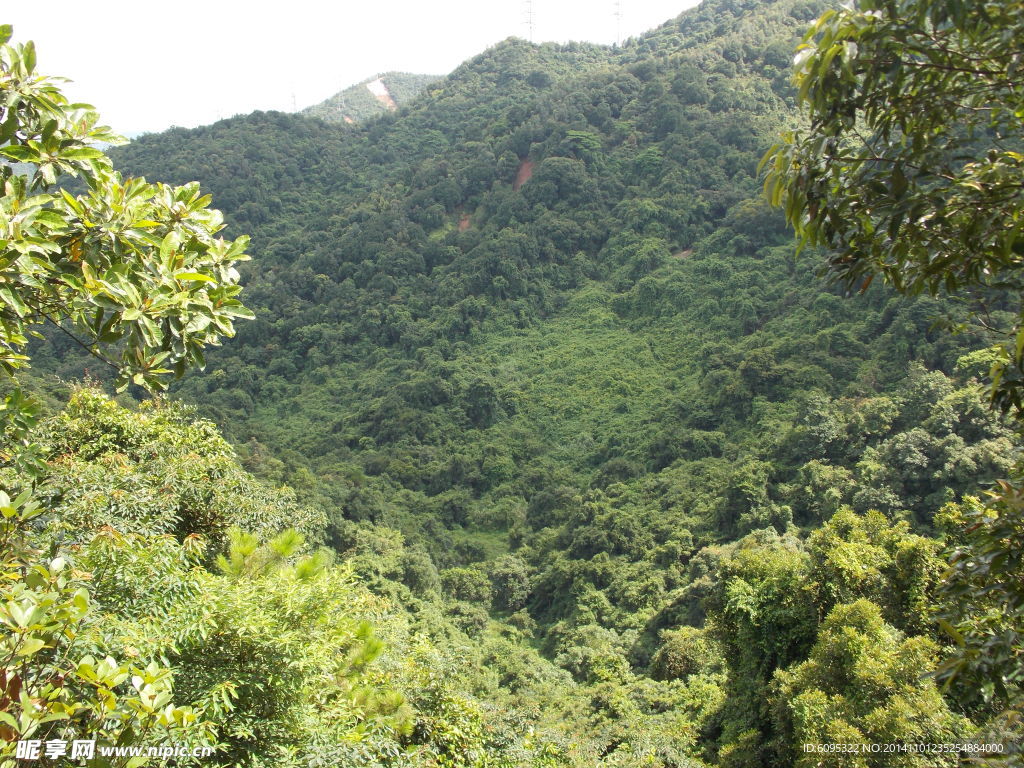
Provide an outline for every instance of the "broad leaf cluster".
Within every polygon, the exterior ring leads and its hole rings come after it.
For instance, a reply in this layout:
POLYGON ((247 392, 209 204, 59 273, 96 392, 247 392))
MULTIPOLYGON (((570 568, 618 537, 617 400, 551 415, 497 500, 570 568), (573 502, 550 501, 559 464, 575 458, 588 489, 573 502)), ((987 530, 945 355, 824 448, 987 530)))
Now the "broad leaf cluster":
POLYGON ((200 194, 197 183, 175 188, 120 176, 97 145, 121 143, 121 139, 97 123, 98 115, 89 105, 69 104, 52 80, 36 74, 33 44, 10 46, 11 27, 0 28, 0 143, 2 198, 0 204, 0 364, 8 374, 29 363, 25 351, 33 326, 49 322, 64 329, 92 352, 102 357, 101 347, 113 353, 109 363, 117 367, 120 387, 131 383, 159 389, 168 374, 181 375, 188 366, 204 364, 202 348, 232 334, 234 318, 252 316, 237 298, 240 289, 234 264, 245 259, 246 237, 229 242, 215 236, 224 224, 219 212, 207 208, 211 198, 200 194), (55 184, 60 175, 80 176, 88 189, 78 196, 55 184))
POLYGON ((1024 337, 1020 324, 1021 267, 1024 262, 1024 82, 1023 78, 1024 5, 1019 2, 963 2, 948 0, 863 0, 822 15, 807 33, 795 60, 795 79, 801 104, 809 114, 810 126, 790 132, 763 159, 769 170, 766 186, 773 203, 781 206, 804 243, 829 247, 828 266, 831 274, 851 287, 862 288, 880 275, 902 292, 975 291, 985 306, 980 321, 993 323, 987 312, 1008 303, 1019 319, 992 329, 1005 334, 995 368, 994 400, 1004 409, 1021 411, 1024 337))

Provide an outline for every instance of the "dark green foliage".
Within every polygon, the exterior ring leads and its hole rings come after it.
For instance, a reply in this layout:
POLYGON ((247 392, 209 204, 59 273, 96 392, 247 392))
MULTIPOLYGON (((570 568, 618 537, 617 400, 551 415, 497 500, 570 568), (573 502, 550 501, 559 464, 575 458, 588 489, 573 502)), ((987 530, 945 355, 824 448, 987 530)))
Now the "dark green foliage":
POLYGON ((704 631, 688 626, 683 626, 676 630, 667 630, 662 632, 661 637, 662 643, 652 659, 650 669, 652 677, 659 680, 683 680, 692 675, 713 673, 721 667, 722 661, 720 652, 704 631))
POLYGON ((1018 228, 1024 160, 1019 112, 1024 86, 1015 75, 1016 44, 1024 35, 1024 6, 1013 0, 1002 3, 901 0, 863 0, 823 15, 807 33, 795 66, 801 104, 810 114, 809 130, 792 132, 764 158, 770 170, 766 188, 805 242, 833 248, 827 265, 833 276, 851 286, 866 285, 879 276, 903 293, 977 292, 986 298, 994 293, 1009 312, 997 318, 986 317, 986 325, 1000 331, 1000 354, 995 367, 994 398, 1004 411, 1024 412, 1021 396, 1024 344, 1018 282, 1024 244, 1018 228))
MULTIPOLYGON (((810 308, 821 290, 786 262, 782 229, 755 202, 754 164, 772 125, 786 113, 785 99, 757 87, 761 77, 753 60, 738 76, 755 95, 752 108, 715 113, 677 101, 669 82, 680 70, 707 79, 721 58, 717 43, 691 48, 666 27, 614 52, 593 46, 555 47, 507 41, 460 68, 401 114, 346 131, 294 116, 259 114, 192 131, 144 137, 121 151, 121 163, 166 178, 202 175, 233 223, 254 231, 261 263, 246 275, 248 297, 262 309, 240 340, 180 393, 226 425, 251 467, 314 497, 342 517, 394 525, 421 541, 441 568, 471 561, 469 544, 447 548, 441 528, 511 530, 560 490, 635 481, 680 459, 720 458, 756 395, 783 401, 838 365, 845 374, 856 364, 824 349, 818 368, 805 365, 807 343, 795 340, 760 363, 781 368, 775 383, 751 369, 731 388, 719 381, 767 338, 808 323, 788 320, 794 301, 810 308), (670 101, 681 115, 674 129, 659 135, 659 115, 670 101), (510 185, 523 159, 533 161, 533 176, 516 192, 510 185), (535 72, 546 72, 551 83, 541 88, 535 72)), ((886 325, 863 328, 857 309, 818 314, 819 329, 834 328, 840 313, 863 358, 892 358, 886 325)), ((795 35, 799 23, 758 5, 752 14, 795 35)), ((726 37, 740 40, 761 22, 745 17, 726 37)), ((935 349, 928 363, 950 365, 951 351, 935 349)), ((766 519, 782 524, 785 513, 766 512, 766 519)))
POLYGON ((959 653, 942 666, 940 678, 957 687, 960 696, 972 704, 1000 702, 1010 702, 1006 717, 1011 723, 1022 706, 1021 689, 1024 684, 1024 654, 1021 634, 1024 593, 1019 575, 1022 569, 1022 496, 1019 483, 1002 480, 988 506, 982 506, 977 499, 968 499, 961 505, 952 505, 944 511, 943 520, 952 532, 953 552, 942 588, 944 598, 943 627, 956 641, 959 653))
MULTIPOLYGON (((795 64, 800 101, 810 116, 809 130, 787 133, 762 161, 769 167, 766 189, 805 243, 829 245, 828 272, 847 286, 867 286, 878 276, 904 295, 947 292, 974 298, 966 319, 992 333, 990 350, 972 355, 964 368, 989 364, 988 399, 1012 418, 1019 435, 1024 419, 1021 378, 1024 344, 1020 299, 1022 166, 1020 106, 1024 90, 1016 73, 1024 7, 1020 2, 860 1, 822 15, 806 34, 795 64)), ((994 709, 1001 724, 990 730, 1008 741, 1019 734, 1023 648, 1014 624, 1019 621, 1021 580, 1019 495, 1020 461, 1000 467, 1014 478, 1001 481, 988 508, 970 509, 968 527, 954 526, 956 546, 951 552, 943 627, 958 646, 942 669, 946 682, 955 681, 964 700, 979 700, 994 709)), ((932 475, 932 461, 942 449, 918 430, 879 453, 879 475, 896 462, 903 463, 902 486, 913 494, 916 483, 932 475)), ((926 390, 930 400, 945 393, 926 390)))

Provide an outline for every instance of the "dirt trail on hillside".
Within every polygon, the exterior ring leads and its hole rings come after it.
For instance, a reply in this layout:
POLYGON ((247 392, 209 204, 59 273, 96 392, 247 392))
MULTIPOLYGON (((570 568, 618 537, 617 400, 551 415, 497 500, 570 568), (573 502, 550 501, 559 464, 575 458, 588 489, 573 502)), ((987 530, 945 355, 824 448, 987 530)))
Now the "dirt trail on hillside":
POLYGON ((518 190, 532 177, 534 166, 534 162, 529 159, 524 159, 520 164, 513 185, 513 190, 518 190))

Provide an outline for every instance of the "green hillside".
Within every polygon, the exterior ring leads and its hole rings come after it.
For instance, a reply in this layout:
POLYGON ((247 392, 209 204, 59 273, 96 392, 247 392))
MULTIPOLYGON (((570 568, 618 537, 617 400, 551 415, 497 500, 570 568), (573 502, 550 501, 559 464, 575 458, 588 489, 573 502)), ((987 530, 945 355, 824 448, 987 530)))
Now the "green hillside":
POLYGON ((349 87, 337 93, 320 103, 303 109, 300 113, 330 122, 351 123, 359 122, 405 105, 413 100, 440 78, 439 76, 397 72, 388 72, 349 87))
MULTIPOLYGON (((756 165, 781 131, 799 123, 790 76, 792 53, 808 24, 827 7, 817 0, 707 0, 700 6, 621 46, 533 44, 509 38, 439 80, 381 77, 401 109, 387 112, 362 84, 300 114, 260 113, 141 138, 109 154, 123 172, 175 184, 198 180, 225 215, 228 235, 251 234, 253 261, 241 267, 245 301, 257 316, 206 356, 206 370, 175 385, 172 394, 218 425, 249 472, 325 523, 315 534, 350 567, 360 599, 388 601, 372 619, 394 648, 375 686, 405 691, 420 719, 411 737, 391 719, 373 754, 352 765, 805 766, 807 742, 966 741, 996 710, 926 676, 951 647, 935 620, 946 547, 973 496, 1013 467, 1014 431, 985 403, 982 331, 947 332, 967 316, 961 301, 901 295, 878 283, 852 296, 817 271, 818 253, 797 255, 783 216, 765 203, 756 165), (498 713, 499 724, 465 748, 438 745, 438 762, 387 762, 387 747, 435 744, 458 695, 472 700, 471 729, 498 713), (423 667, 454 675, 444 700, 423 681, 423 667), (417 636, 432 649, 416 656, 417 636)), ((55 337, 35 353, 37 387, 53 391, 42 372, 78 378, 83 368, 69 341, 55 337)), ((878 765, 956 765, 957 755, 903 755, 878 765)))

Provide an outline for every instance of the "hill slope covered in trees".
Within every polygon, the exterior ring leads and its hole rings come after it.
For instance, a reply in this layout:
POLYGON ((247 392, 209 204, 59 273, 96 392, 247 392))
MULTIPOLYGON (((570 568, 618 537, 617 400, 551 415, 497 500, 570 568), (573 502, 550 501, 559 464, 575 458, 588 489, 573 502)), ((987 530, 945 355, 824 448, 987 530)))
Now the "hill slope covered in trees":
POLYGON ((388 72, 344 89, 320 103, 301 110, 301 114, 319 118, 326 121, 352 124, 401 107, 415 99, 431 84, 439 80, 440 76, 397 72, 388 72))

